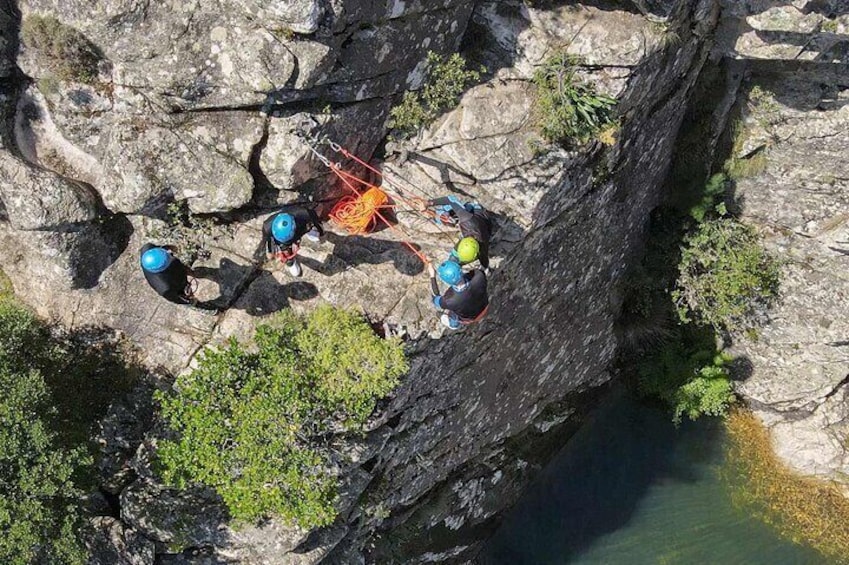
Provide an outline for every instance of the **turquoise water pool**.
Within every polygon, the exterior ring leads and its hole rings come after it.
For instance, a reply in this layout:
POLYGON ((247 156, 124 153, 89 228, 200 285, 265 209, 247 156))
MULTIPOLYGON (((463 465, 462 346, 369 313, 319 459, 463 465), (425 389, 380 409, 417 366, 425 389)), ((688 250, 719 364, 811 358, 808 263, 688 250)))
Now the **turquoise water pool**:
POLYGON ((785 565, 824 564, 830 562, 812 549, 780 538, 774 530, 731 504, 728 480, 722 478, 725 436, 718 421, 704 420, 674 428, 666 411, 637 401, 627 393, 618 392, 608 401, 555 458, 515 508, 510 511, 479 560, 486 565, 604 564, 608 565, 677 564, 742 564, 785 565))

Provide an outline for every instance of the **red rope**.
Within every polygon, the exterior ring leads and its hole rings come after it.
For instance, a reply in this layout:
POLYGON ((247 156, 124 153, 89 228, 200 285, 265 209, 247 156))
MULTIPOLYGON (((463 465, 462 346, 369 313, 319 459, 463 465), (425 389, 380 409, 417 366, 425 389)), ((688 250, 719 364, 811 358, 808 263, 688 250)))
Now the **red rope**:
MULTIPOLYGON (((408 235, 397 226, 387 220, 376 208, 373 213, 388 227, 398 232, 406 239, 401 242, 417 255, 424 264, 430 264, 430 260, 423 254, 412 244, 408 240, 408 235)), ((366 186, 371 186, 367 182, 339 169, 333 165, 329 167, 351 191, 362 199, 363 194, 353 186, 346 176, 366 186)), ((390 204, 386 207, 392 207, 390 204)))
MULTIPOLYGON (((338 151, 345 157, 353 160, 370 171, 377 175, 383 180, 397 189, 395 195, 396 199, 404 203, 412 210, 421 215, 430 221, 435 221, 438 216, 435 212, 427 209, 428 200, 417 196, 407 199, 402 195, 397 193, 405 190, 400 184, 396 183, 389 178, 381 171, 370 165, 343 147, 335 143, 331 143, 331 148, 338 151)), ((437 229, 440 235, 453 241, 455 235, 446 231, 437 223, 437 229)), ((361 182, 359 178, 348 175, 361 182)))

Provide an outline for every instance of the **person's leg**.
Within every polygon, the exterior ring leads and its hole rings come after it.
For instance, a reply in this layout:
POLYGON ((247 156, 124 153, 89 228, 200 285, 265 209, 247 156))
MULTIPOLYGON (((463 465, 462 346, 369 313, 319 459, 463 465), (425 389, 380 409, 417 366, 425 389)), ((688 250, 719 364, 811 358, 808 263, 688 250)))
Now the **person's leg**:
POLYGON ((459 319, 453 312, 447 312, 442 314, 440 318, 441 323, 446 327, 450 329, 455 330, 459 329, 461 326, 459 319))
POLYGON ((305 237, 311 241, 316 243, 320 242, 320 235, 318 230, 314 227, 312 229, 305 234, 305 237))
POLYGON ((297 259, 297 257, 293 257, 286 261, 286 265, 290 273, 291 274, 296 277, 300 277, 302 274, 302 269, 300 263, 297 259))

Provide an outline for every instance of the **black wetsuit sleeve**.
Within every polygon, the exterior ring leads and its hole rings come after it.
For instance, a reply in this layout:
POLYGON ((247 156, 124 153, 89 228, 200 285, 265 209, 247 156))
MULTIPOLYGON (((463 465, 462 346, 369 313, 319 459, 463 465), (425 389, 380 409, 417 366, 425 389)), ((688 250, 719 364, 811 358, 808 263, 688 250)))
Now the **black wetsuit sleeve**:
POLYGON ((427 203, 428 207, 436 206, 447 205, 451 203, 450 199, 447 197, 439 197, 434 199, 428 200, 427 203))
POLYGON ((431 291, 433 296, 439 296, 440 294, 440 290, 437 281, 435 277, 431 277, 430 280, 431 287, 431 291))
POLYGON ((470 212, 463 206, 454 201, 450 201, 450 203, 452 210, 456 215, 459 222, 466 222, 474 218, 474 214, 470 212))
POLYGON ((479 241, 479 245, 478 260, 481 266, 485 269, 489 269, 489 241, 483 240, 479 241))
POLYGON ((324 230, 320 219, 317 214, 313 208, 307 208, 308 213, 313 224, 319 233, 320 237, 324 235, 324 230))
POLYGON ((273 214, 263 222, 262 230, 263 244, 266 250, 266 253, 271 254, 275 253, 275 244, 274 244, 271 232, 271 225, 273 220, 278 214, 273 214))
POLYGON ((182 293, 175 290, 168 290, 161 296, 170 302, 182 305, 192 304, 191 300, 187 299, 182 293))

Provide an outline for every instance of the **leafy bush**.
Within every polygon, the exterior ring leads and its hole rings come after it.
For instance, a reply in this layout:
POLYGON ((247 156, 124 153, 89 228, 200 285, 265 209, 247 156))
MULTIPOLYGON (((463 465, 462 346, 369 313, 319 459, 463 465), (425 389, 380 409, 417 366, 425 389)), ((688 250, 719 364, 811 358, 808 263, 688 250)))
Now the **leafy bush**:
POLYGON ((3 392, 0 402, 0 533, 0 562, 25 565, 34 562, 73 564, 85 562, 85 551, 79 538, 80 514, 75 502, 80 493, 73 480, 90 461, 83 447, 66 448, 59 445, 57 434, 53 430, 57 413, 53 406, 43 372, 51 370, 57 353, 47 331, 31 313, 5 298, 0 301, 0 388, 3 392))
POLYGON ((779 282, 779 263, 767 254, 761 245, 759 236, 753 228, 730 218, 720 218, 701 223, 695 232, 685 237, 679 268, 679 277, 672 295, 682 321, 694 319, 709 324, 718 330, 739 331, 752 326, 758 316, 776 296, 779 282))
POLYGON ((400 342, 381 340, 358 314, 323 306, 303 320, 285 310, 270 324, 259 326, 250 348, 232 340, 225 349, 204 351, 195 370, 178 378, 173 392, 159 395, 163 417, 180 438, 161 442, 158 451, 164 479, 180 487, 201 483, 217 490, 236 521, 252 521, 272 514, 306 528, 329 524, 335 519, 336 481, 330 469, 330 455, 320 436, 340 430, 360 430, 380 399, 396 386, 407 365, 400 342))
POLYGON ((613 98, 597 93, 593 85, 581 82, 575 73, 579 58, 560 51, 548 59, 534 74, 533 81, 537 88, 537 94, 535 102, 535 113, 542 136, 551 142, 562 143, 574 142, 585 143, 605 127, 615 123, 612 110, 616 102, 613 98))
POLYGON ((166 224, 163 229, 156 228, 150 231, 151 239, 156 240, 161 244, 174 246, 181 261, 189 266, 197 259, 206 259, 210 257, 209 244, 217 239, 216 230, 216 223, 211 219, 198 216, 190 212, 185 201, 171 202, 166 209, 166 224))
POLYGON ((35 14, 26 17, 21 26, 21 33, 23 41, 26 46, 39 52, 41 61, 61 80, 91 83, 96 79, 98 72, 98 64, 101 58, 96 47, 78 30, 62 23, 53 16, 42 16, 35 14))
POLYGON ((689 215, 698 223, 704 222, 705 218, 715 214, 724 215, 727 211, 723 200, 727 190, 728 177, 722 173, 718 173, 711 176, 698 196, 698 201, 693 204, 689 210, 689 215))
POLYGON ((716 351, 713 334, 707 328, 682 327, 675 339, 666 343, 653 352, 641 358, 637 367, 639 391, 644 395, 660 398, 673 408, 673 421, 678 425, 685 415, 692 421, 703 415, 718 416, 724 415, 734 400, 734 395, 730 375, 726 366, 731 357, 724 353, 716 351))
POLYGON ((393 108, 390 113, 389 127, 394 128, 400 137, 409 137, 416 134, 420 129, 429 125, 444 112, 456 106, 462 94, 467 88, 480 79, 481 74, 486 69, 472 70, 467 69, 465 59, 456 53, 446 60, 435 52, 429 52, 427 58, 427 67, 424 85, 420 91, 409 91, 404 94, 401 104, 393 108))

